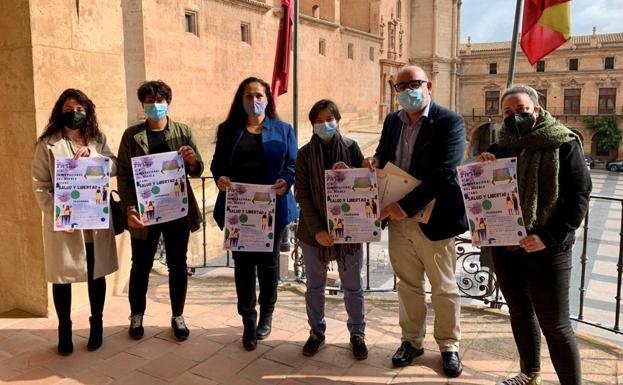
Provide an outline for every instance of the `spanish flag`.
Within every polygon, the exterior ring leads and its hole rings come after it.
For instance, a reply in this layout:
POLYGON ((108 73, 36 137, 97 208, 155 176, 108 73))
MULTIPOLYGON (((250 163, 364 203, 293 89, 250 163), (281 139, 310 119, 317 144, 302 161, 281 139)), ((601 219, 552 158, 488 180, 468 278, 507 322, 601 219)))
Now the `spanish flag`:
POLYGON ((525 0, 523 14, 521 45, 522 49, 532 66, 538 61, 550 53, 571 38, 571 31, 570 0, 525 0))

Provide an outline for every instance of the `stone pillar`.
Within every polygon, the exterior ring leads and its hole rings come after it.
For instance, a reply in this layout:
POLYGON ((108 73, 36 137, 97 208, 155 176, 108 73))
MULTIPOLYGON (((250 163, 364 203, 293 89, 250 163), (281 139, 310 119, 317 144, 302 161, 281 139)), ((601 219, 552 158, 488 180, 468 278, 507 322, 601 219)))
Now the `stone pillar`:
MULTIPOLYGON (((44 277, 44 266, 41 230, 41 215, 31 189, 30 170, 35 141, 45 127, 55 101, 65 88, 80 88, 95 102, 100 127, 107 136, 111 149, 116 152, 127 118, 123 41, 123 28, 121 0, 102 2, 96 0, 68 1, 30 0, 5 0, 0 18, 0 85, 8 96, 0 107, 0 124, 2 136, 0 140, 0 176, 4 182, 0 188, 3 198, 0 208, 0 243, 4 247, 0 269, 0 311, 17 308, 41 315, 46 314, 48 305, 47 289, 44 277)), ((124 266, 129 254, 126 242, 120 236, 120 265, 124 266)), ((116 275, 109 280, 111 290, 125 287, 125 280, 116 275)), ((75 305, 87 301, 86 288, 76 288, 75 305)))
POLYGON ((0 106, 0 194, 3 198, 0 202, 0 244, 2 248, 0 267, 0 312, 17 308, 39 315, 47 314, 47 292, 44 278, 43 249, 41 235, 41 217, 31 190, 30 168, 37 131, 35 115, 34 85, 32 76, 33 68, 33 59, 31 35, 30 9, 28 0, 4 0, 0 15, 0 87, 6 96, 0 106))

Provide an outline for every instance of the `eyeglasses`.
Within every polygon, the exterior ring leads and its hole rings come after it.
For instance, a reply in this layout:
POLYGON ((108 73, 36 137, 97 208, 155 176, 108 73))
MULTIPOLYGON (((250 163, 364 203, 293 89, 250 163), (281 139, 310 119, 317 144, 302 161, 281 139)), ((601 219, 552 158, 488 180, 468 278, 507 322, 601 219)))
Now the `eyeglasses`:
POLYGON ((394 85, 394 89, 398 92, 402 92, 408 89, 414 90, 419 88, 424 84, 428 83, 428 81, 424 80, 410 80, 412 81, 398 83, 394 85))

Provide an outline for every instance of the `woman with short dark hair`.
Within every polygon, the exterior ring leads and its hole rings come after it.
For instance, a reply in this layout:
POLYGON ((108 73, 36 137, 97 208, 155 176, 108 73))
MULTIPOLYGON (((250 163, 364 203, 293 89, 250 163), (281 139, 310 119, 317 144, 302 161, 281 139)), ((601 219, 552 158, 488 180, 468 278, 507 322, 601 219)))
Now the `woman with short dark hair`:
POLYGON ((302 252, 305 266, 307 291, 305 296, 310 335, 303 349, 303 355, 312 356, 324 345, 326 325, 324 314, 325 293, 328 264, 333 261, 337 262, 346 310, 348 314, 347 326, 351 336, 350 341, 354 358, 361 360, 367 358, 368 352, 365 343, 364 299, 361 281, 361 271, 363 263, 363 256, 361 244, 334 244, 334 238, 327 230, 325 182, 324 176, 325 170, 331 170, 361 167, 364 157, 356 142, 341 135, 339 131, 340 114, 337 105, 331 100, 323 99, 314 104, 309 113, 309 120, 313 127, 313 134, 311 140, 301 148, 297 156, 295 192, 301 211, 297 234, 302 252))
POLYGON ((214 217, 220 228, 224 229, 225 205, 225 192, 232 182, 271 185, 277 195, 274 228, 274 246, 272 252, 232 252, 235 263, 235 279, 238 302, 238 312, 241 316, 244 328, 242 343, 247 350, 254 350, 257 346, 257 340, 267 338, 271 331, 273 312, 277 298, 277 285, 279 277, 279 259, 278 240, 283 229, 299 215, 290 188, 294 181, 294 171, 297 149, 296 138, 292 126, 280 120, 277 116, 270 87, 264 80, 254 77, 246 79, 239 85, 226 120, 219 125, 217 133, 216 147, 211 166, 211 170, 219 190, 214 212, 214 217), (258 323, 256 307, 256 268, 259 285, 259 296, 260 314, 258 323))
MULTIPOLYGON (((59 322, 58 331, 58 352, 64 356, 73 353, 71 310, 71 283, 87 281, 91 315, 89 320, 91 328, 87 345, 88 350, 97 350, 102 344, 103 325, 102 320, 106 289, 105 275, 115 272, 118 268, 116 247, 113 229, 54 231, 54 190, 55 158, 106 157, 111 158, 112 168, 109 175, 116 175, 116 159, 107 144, 105 136, 99 129, 94 103, 79 89, 67 89, 59 97, 54 106, 46 128, 37 141, 32 168, 33 189, 38 203, 43 213, 43 237, 46 272, 46 280, 52 283, 52 294, 59 322)), ((63 220, 68 224, 70 207, 60 208, 63 220)))

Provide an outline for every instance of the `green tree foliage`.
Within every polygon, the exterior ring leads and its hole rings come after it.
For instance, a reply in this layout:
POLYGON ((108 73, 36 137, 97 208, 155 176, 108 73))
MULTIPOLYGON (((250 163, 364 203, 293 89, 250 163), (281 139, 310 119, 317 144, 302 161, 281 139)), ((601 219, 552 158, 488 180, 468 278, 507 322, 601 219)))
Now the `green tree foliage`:
POLYGON ((599 145, 605 150, 618 149, 621 139, 621 133, 618 127, 618 117, 614 115, 603 115, 605 116, 593 117, 587 117, 585 120, 588 128, 594 132, 599 145))

